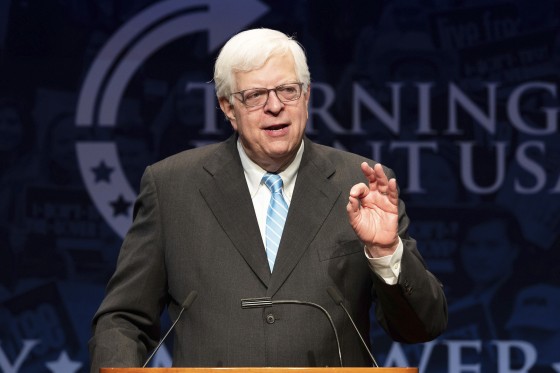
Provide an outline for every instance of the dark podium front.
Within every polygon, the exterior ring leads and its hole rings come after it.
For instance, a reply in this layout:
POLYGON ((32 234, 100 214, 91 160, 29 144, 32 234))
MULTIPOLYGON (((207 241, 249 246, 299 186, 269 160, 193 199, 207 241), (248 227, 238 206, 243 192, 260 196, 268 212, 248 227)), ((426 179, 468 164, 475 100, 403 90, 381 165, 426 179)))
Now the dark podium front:
POLYGON ((264 368, 250 367, 245 368, 102 368, 99 373, 418 373, 418 368, 409 367, 405 368, 396 367, 386 368, 378 368, 374 367, 368 368, 363 367, 349 368, 332 367, 324 368, 290 367, 276 368, 262 367, 264 368))

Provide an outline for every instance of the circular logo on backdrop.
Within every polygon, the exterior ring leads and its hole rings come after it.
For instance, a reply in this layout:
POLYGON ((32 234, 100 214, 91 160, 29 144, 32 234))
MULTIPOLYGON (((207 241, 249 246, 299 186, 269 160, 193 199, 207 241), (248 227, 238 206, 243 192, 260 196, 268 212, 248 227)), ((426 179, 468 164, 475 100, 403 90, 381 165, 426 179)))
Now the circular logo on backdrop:
MULTIPOLYGON (((206 31, 208 35, 208 53, 213 52, 231 36, 267 12, 269 8, 255 0, 238 0, 234 2, 215 0, 168 0, 154 4, 133 17, 116 32, 101 49, 90 67, 80 91, 76 115, 76 127, 96 127, 109 129, 116 126, 118 110, 122 102, 125 90, 137 71, 149 57, 166 45, 180 38, 196 32, 206 31)), ((108 224, 119 236, 124 237, 131 224, 131 208, 137 194, 127 179, 119 157, 117 144, 113 141, 101 140, 93 141, 77 141, 76 148, 78 162, 83 180, 95 206, 108 224)))

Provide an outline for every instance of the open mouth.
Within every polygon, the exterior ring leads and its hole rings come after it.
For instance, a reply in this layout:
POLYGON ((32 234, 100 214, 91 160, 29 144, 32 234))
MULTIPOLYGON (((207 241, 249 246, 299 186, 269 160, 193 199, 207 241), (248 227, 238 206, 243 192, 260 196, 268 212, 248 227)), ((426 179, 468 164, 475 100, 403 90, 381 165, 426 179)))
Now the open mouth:
POLYGON ((282 125, 273 125, 265 128, 265 130, 267 133, 274 134, 281 134, 287 131, 288 125, 284 124, 280 124, 282 125))

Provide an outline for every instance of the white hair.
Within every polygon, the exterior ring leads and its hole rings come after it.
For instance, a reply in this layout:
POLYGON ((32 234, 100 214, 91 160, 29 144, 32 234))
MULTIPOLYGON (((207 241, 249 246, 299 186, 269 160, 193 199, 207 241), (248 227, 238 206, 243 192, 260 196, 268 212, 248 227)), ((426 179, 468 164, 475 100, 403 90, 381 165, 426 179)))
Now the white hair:
POLYGON ((241 32, 232 37, 222 48, 217 58, 214 69, 214 80, 217 98, 223 97, 228 98, 236 90, 234 75, 235 72, 246 72, 261 68, 267 62, 270 57, 285 54, 290 52, 294 59, 297 79, 304 84, 304 92, 310 83, 310 74, 304 50, 300 43, 293 38, 279 31, 263 28, 258 29, 253 29, 241 32))

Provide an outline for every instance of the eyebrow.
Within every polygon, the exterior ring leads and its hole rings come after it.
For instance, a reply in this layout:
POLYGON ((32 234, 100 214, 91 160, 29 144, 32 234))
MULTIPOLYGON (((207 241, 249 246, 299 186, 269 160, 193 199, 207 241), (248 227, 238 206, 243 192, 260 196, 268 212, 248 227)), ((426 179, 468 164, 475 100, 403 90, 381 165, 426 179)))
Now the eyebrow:
MULTIPOLYGON (((275 88, 283 85, 290 84, 295 84, 300 83, 296 80, 292 80, 286 82, 274 85, 273 88, 275 88)), ((244 91, 252 89, 270 89, 262 86, 255 86, 251 87, 242 89, 238 89, 237 92, 244 91)))

